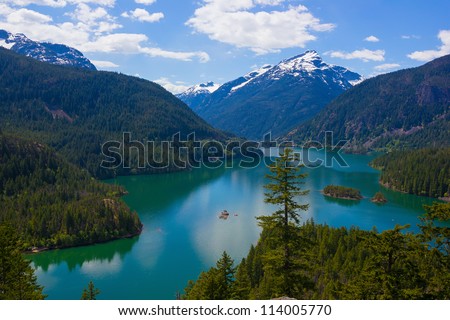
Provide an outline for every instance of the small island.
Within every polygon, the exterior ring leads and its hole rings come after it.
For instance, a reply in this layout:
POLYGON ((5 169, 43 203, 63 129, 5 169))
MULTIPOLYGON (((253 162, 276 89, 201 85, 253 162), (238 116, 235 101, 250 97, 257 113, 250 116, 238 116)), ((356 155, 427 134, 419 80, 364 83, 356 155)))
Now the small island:
POLYGON ((382 192, 377 192, 371 200, 374 203, 379 204, 383 204, 387 203, 387 199, 385 197, 382 192))
POLYGON ((341 186, 329 185, 324 188, 323 193, 325 196, 342 199, 349 200, 359 200, 363 198, 359 190, 353 188, 341 186))

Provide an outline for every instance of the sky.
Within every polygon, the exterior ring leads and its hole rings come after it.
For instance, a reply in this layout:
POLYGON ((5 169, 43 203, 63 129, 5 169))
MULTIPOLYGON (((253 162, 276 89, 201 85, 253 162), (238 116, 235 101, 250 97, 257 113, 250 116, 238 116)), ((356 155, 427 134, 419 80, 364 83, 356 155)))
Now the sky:
POLYGON ((211 81, 222 84, 247 73, 265 64, 274 64, 309 50, 317 50, 325 62, 346 67, 366 77, 397 70, 421 65, 433 59, 450 53, 450 0, 223 0, 27 0, 0 0, 0 28, 13 33, 23 33, 32 40, 66 44, 79 50, 96 65, 97 69, 124 73, 157 82, 173 93, 180 93, 195 84, 211 81))

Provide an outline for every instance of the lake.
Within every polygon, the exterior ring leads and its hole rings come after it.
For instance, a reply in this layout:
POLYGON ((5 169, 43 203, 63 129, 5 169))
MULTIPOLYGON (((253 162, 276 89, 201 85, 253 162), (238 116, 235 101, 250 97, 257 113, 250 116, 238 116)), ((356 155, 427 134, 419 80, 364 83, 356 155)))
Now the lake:
MULTIPOLYGON (((44 286, 49 299, 79 299, 83 289, 91 279, 101 291, 98 299, 175 299, 177 291, 182 291, 189 279, 196 279, 200 272, 212 267, 225 249, 237 262, 246 255, 251 244, 258 240, 260 230, 256 222, 255 216, 271 213, 275 209, 264 203, 264 185, 267 181, 264 176, 269 170, 262 165, 252 169, 235 168, 227 169, 196 169, 192 171, 158 175, 122 177, 110 182, 122 185, 130 192, 123 198, 131 208, 137 211, 144 225, 144 230, 139 237, 91 246, 45 252, 30 256, 36 269, 39 283, 44 286), (226 208, 231 214, 228 220, 219 219, 218 215, 226 208)), ((310 190, 310 194, 298 200, 310 204, 309 212, 303 212, 303 219, 313 219, 317 222, 339 227, 357 226, 370 231, 374 226, 380 231, 392 228, 397 224, 411 224, 411 230, 417 230, 418 216, 423 213, 422 205, 433 203, 432 199, 394 192, 383 188, 378 184, 379 172, 367 166, 374 156, 360 155, 342 155, 350 167, 343 168, 335 164, 329 168, 321 167, 304 170, 309 174, 304 187, 310 190), (343 185, 359 189, 365 198, 360 201, 341 200, 324 197, 320 192, 327 184, 343 185), (381 189, 389 202, 382 206, 372 203, 369 198, 381 189)))

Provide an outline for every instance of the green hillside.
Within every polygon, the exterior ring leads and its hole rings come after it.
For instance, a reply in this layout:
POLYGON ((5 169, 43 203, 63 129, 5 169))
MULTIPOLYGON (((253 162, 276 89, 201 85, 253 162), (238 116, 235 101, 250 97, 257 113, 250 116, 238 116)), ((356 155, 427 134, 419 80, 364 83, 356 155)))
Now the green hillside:
POLYGON ((382 156, 371 162, 373 166, 382 170, 380 182, 386 186, 395 190, 423 196, 436 197, 448 197, 450 194, 450 148, 443 148, 441 149, 427 149, 393 152, 382 156))
POLYGON ((137 214, 131 211, 119 198, 125 192, 121 187, 103 184, 93 179, 86 170, 82 170, 64 160, 48 147, 38 142, 28 141, 0 134, 0 208, 0 224, 11 225, 20 236, 26 248, 37 247, 63 247, 90 244, 139 234, 142 226, 137 214))
MULTIPOLYGON (((113 173, 108 170, 100 170, 101 156, 100 146, 105 142, 112 139, 122 139, 122 132, 131 132, 133 140, 158 140, 167 139, 179 131, 183 137, 194 132, 199 139, 213 138, 221 140, 225 139, 226 135, 210 126, 195 114, 183 103, 160 86, 149 81, 116 73, 81 70, 47 64, 23 57, 4 49, 0 48, 0 127, 4 132, 35 139, 51 146, 71 162, 89 170, 94 176, 102 178, 111 177, 113 173)), ((129 174, 130 170, 119 170, 118 174, 129 174)))
POLYGON ((344 93, 330 103, 327 107, 311 120, 295 129, 289 136, 297 142, 320 139, 324 131, 332 131, 336 141, 342 139, 351 141, 348 147, 359 150, 386 148, 409 148, 450 146, 450 54, 417 68, 403 70, 369 79, 344 93))

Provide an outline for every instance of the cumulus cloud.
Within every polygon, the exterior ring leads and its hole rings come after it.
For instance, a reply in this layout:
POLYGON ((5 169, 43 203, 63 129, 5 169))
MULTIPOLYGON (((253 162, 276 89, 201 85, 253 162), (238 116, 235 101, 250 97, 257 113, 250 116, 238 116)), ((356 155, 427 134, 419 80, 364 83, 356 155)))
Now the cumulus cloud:
POLYGON ((4 16, 8 15, 14 11, 14 9, 13 9, 7 5, 3 3, 0 3, 0 16, 4 16))
POLYGON ((202 6, 195 10, 193 17, 185 23, 198 33, 206 34, 211 39, 232 45, 241 48, 249 48, 258 54, 262 54, 279 51, 281 49, 295 47, 304 47, 307 43, 317 38, 311 33, 329 31, 334 29, 334 25, 329 23, 324 24, 317 18, 313 16, 304 5, 292 6, 282 11, 264 11, 261 6, 272 6, 281 4, 286 0, 203 0, 202 6))
POLYGON ((117 53, 126 53, 130 54, 139 52, 141 48, 141 43, 148 40, 147 36, 143 34, 114 33, 114 34, 107 35, 101 36, 94 40, 95 41, 90 41, 80 45, 79 47, 81 51, 88 52, 94 52, 117 53))
POLYGON ((80 51, 89 52, 123 53, 128 54, 142 53, 152 57, 159 57, 179 60, 184 61, 191 61, 195 59, 201 62, 208 62, 210 59, 209 55, 205 52, 200 51, 192 52, 184 52, 170 51, 155 47, 146 47, 143 43, 149 40, 147 36, 143 34, 116 33, 99 37, 94 41, 92 41, 79 45, 80 51))
POLYGON ((420 61, 429 61, 445 55, 450 54, 450 30, 441 30, 438 35, 438 37, 442 43, 443 44, 437 48, 439 49, 435 50, 416 51, 408 55, 409 58, 412 59, 420 61))
POLYGON ((46 41, 58 43, 64 43, 75 47, 79 44, 88 41, 90 36, 89 33, 78 26, 70 22, 59 24, 54 24, 51 17, 29 9, 22 8, 5 15, 4 19, 0 23, 0 29, 4 29, 13 33, 23 33, 33 40, 42 41, 46 41))
POLYGON ((174 94, 178 94, 183 92, 187 90, 190 87, 181 82, 172 83, 168 78, 163 77, 153 81, 154 82, 159 84, 163 87, 170 92, 174 94))
POLYGON ((352 52, 349 53, 341 51, 335 51, 327 52, 328 55, 334 58, 339 58, 348 60, 355 59, 359 59, 365 61, 363 62, 374 61, 384 61, 385 50, 373 50, 363 49, 361 50, 356 50, 352 52))
POLYGON ((9 23, 14 24, 28 23, 33 24, 46 23, 52 21, 52 19, 50 16, 46 15, 40 13, 35 11, 22 8, 9 14, 6 21, 9 23))
POLYGON ((89 60, 99 69, 104 69, 117 68, 120 66, 110 61, 96 60, 89 60))
MULTIPOLYGON (((6 4, 0 4, 0 18, 0 28, 13 33, 23 33, 31 39, 38 41, 46 41, 56 43, 63 43, 76 48, 84 52, 95 52, 129 54, 145 54, 151 57, 159 57, 184 61, 192 61, 207 62, 210 58, 206 52, 200 51, 189 52, 165 50, 157 47, 148 46, 149 39, 145 34, 123 33, 110 33, 123 26, 115 22, 116 18, 111 16, 104 7, 91 8, 87 5, 87 1, 80 0, 73 13, 66 14, 72 18, 73 22, 54 23, 52 17, 26 8, 22 8, 14 10, 6 4)), ((106 0, 100 1, 108 4, 106 0)), ((114 67, 110 63, 108 67, 114 67)), ((77 0, 69 0, 74 2, 77 0)))
POLYGON ((154 13, 150 13, 146 10, 145 9, 137 8, 137 9, 127 12, 123 12, 121 15, 122 17, 134 19, 143 22, 148 22, 152 23, 153 22, 157 22, 164 18, 164 14, 160 12, 154 13))
POLYGON ((107 32, 111 32, 117 29, 122 28, 122 26, 114 21, 116 20, 113 16, 109 15, 106 9, 102 7, 98 7, 93 9, 86 4, 82 3, 79 4, 74 12, 69 14, 74 20, 78 22, 78 27, 87 31, 92 31, 98 34, 101 34, 107 32))
POLYGON ((2 2, 9 3, 12 5, 17 6, 24 7, 33 4, 33 5, 53 7, 64 7, 69 4, 92 3, 101 6, 113 7, 115 3, 115 0, 2 0, 2 2))
POLYGON ((139 52, 144 53, 152 57, 161 57, 168 58, 185 61, 191 61, 194 59, 198 59, 202 63, 207 63, 210 59, 209 55, 205 52, 200 51, 190 52, 183 52, 169 51, 158 48, 151 48, 147 47, 145 48, 141 48, 139 52))
POLYGON ((150 5, 156 2, 156 0, 135 0, 135 1, 137 4, 150 5))
POLYGON ((397 69, 400 67, 400 64, 392 63, 385 63, 387 64, 383 64, 375 66, 374 69, 377 71, 386 71, 390 70, 397 69))
POLYGON ((370 42, 378 42, 380 41, 379 38, 376 37, 372 35, 367 37, 363 40, 365 41, 370 42))

